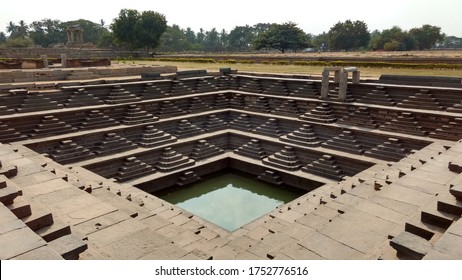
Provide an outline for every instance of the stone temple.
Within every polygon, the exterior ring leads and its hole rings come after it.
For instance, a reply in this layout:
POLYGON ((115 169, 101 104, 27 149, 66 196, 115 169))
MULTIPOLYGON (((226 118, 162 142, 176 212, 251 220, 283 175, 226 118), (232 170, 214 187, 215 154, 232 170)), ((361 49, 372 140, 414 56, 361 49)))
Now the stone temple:
POLYGON ((306 76, 245 73, 223 68, 221 72, 182 71, 165 74, 147 73, 123 78, 90 80, 52 82, 53 76, 37 69, 32 75, 42 83, 2 83, 0 91, 0 259, 326 259, 462 259, 462 144, 462 88, 460 79, 383 76, 379 79, 359 80, 358 75, 348 82, 348 69, 335 69, 335 79, 306 76), (189 184, 210 173, 225 169, 243 171, 263 181, 304 189, 305 194, 231 233, 157 197, 151 193, 170 187, 189 184))

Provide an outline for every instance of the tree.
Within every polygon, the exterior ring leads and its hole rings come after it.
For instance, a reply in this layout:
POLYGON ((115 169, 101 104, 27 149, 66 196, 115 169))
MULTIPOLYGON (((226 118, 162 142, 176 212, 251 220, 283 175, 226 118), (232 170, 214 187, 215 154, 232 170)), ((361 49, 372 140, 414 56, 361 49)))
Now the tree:
POLYGON ((352 22, 351 20, 347 20, 344 22, 339 22, 332 27, 328 32, 330 49, 337 51, 343 50, 347 51, 356 50, 363 48, 367 48, 369 44, 370 36, 367 26, 367 24, 362 21, 358 21, 352 22))
POLYGON ((190 44, 192 45, 196 43, 196 36, 193 30, 189 27, 184 32, 187 39, 190 44))
POLYGON ((254 47, 258 50, 261 49, 279 49, 283 54, 287 50, 297 51, 297 50, 305 48, 309 46, 308 36, 301 29, 297 27, 295 23, 291 22, 280 24, 274 24, 267 30, 260 33, 255 41, 254 47))
POLYGON ((118 17, 114 19, 111 25, 114 35, 120 45, 124 45, 124 44, 130 48, 143 48, 147 51, 152 48, 156 48, 160 43, 160 39, 167 27, 167 22, 165 16, 159 13, 152 11, 144 11, 140 14, 138 11, 129 9, 122 9, 120 12, 118 17))
POLYGON ((412 35, 415 39, 417 43, 417 47, 419 50, 430 49, 435 46, 436 42, 437 43, 443 42, 445 35, 444 33, 441 33, 441 28, 436 26, 432 26, 427 24, 419 28, 414 28, 409 31, 410 35, 412 35))
POLYGON ((53 45, 53 44, 64 43, 66 39, 65 31, 63 28, 62 23, 58 20, 44 19, 40 21, 35 21, 30 24, 30 28, 29 35, 36 45, 40 45, 46 47, 53 45))
POLYGON ((3 43, 5 43, 7 39, 6 36, 7 35, 3 32, 0 32, 0 44, 3 43))
POLYGON ((258 37, 259 34, 264 32, 268 30, 273 24, 269 23, 258 23, 253 26, 254 37, 258 37))
POLYGON ((407 32, 403 30, 397 26, 395 26, 390 29, 383 30, 382 32, 377 31, 377 30, 372 33, 370 44, 370 48, 373 50, 402 51, 406 51, 416 49, 416 42, 414 37, 407 32))
POLYGON ((160 38, 165 31, 167 27, 167 22, 165 16, 159 13, 152 11, 142 11, 140 18, 135 25, 134 33, 136 34, 135 47, 145 48, 147 52, 150 48, 156 48, 160 43, 160 38))
POLYGON ((161 43, 160 44, 159 50, 165 52, 180 52, 189 50, 192 44, 188 40, 187 36, 186 36, 184 31, 180 29, 179 25, 171 25, 173 26, 168 26, 166 30, 163 34, 160 39, 161 43))
POLYGON ((13 39, 16 38, 21 38, 23 39, 28 37, 28 33, 29 29, 27 25, 24 21, 25 20, 20 20, 18 25, 10 21, 6 29, 9 34, 10 32, 9 38, 13 39))
POLYGON ((237 26, 232 30, 231 31, 228 36, 228 47, 230 51, 236 51, 240 52, 245 51, 250 51, 252 42, 255 40, 254 29, 248 25, 244 26, 237 26))
POLYGON ((220 41, 219 34, 216 29, 217 28, 212 28, 212 30, 207 32, 206 32, 205 36, 204 45, 204 50, 207 51, 211 52, 215 52, 220 50, 220 41))
POLYGON ((137 10, 127 9, 123 9, 119 12, 119 16, 112 21, 111 28, 117 43, 120 45, 126 44, 129 48, 133 48, 135 40, 135 34, 134 29, 137 22, 140 16, 137 10))
POLYGON ((226 31, 225 29, 222 29, 219 36, 219 42, 220 46, 219 51, 223 51, 228 48, 229 42, 229 35, 226 31))
POLYGON ((320 51, 328 51, 329 49, 329 37, 328 33, 324 32, 323 33, 316 36, 312 39, 312 42, 315 47, 320 51))
POLYGON ((10 33, 10 35, 16 32, 17 32, 18 26, 14 23, 11 21, 8 24, 8 25, 6 29, 7 33, 10 33))
POLYGON ((443 41, 438 47, 438 48, 449 49, 462 49, 462 38, 461 38, 454 36, 446 36, 443 41))

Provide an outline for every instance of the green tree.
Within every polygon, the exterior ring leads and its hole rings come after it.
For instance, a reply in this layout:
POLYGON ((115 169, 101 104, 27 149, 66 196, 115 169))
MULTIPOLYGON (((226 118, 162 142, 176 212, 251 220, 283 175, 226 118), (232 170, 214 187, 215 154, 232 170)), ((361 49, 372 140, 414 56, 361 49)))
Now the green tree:
POLYGON ((223 51, 228 48, 229 42, 229 35, 226 31, 225 29, 222 29, 221 33, 220 31, 219 39, 220 47, 219 51, 223 51))
POLYGON ((291 22, 280 24, 274 24, 267 30, 260 33, 256 39, 254 45, 255 49, 259 50, 262 49, 275 49, 279 50, 283 53, 288 50, 296 51, 305 48, 309 46, 309 42, 308 37, 295 23, 291 22))
POLYGON ((23 38, 23 39, 28 37, 29 28, 27 24, 23 21, 25 20, 20 20, 18 25, 10 21, 6 29, 9 34, 9 38, 13 39, 16 38, 23 38))
POLYGON ((136 37, 134 31, 136 23, 139 21, 140 15, 137 10, 127 9, 123 9, 119 12, 119 16, 112 21, 111 28, 117 43, 120 45, 125 46, 132 48, 135 46, 135 41, 136 37))
POLYGON ((403 31, 399 26, 395 26, 390 29, 383 30, 382 32, 377 31, 377 30, 373 32, 371 37, 370 48, 373 50, 404 51, 412 50, 416 48, 416 42, 415 38, 406 31, 403 31))
POLYGON ((439 27, 426 24, 419 28, 414 28, 409 31, 409 34, 413 36, 415 39, 417 44, 417 48, 420 50, 429 49, 433 48, 436 44, 436 43, 440 43, 443 42, 445 35, 444 33, 441 33, 441 28, 439 27))
POLYGON ((135 46, 141 48, 145 48, 146 51, 158 47, 160 43, 160 38, 165 31, 167 27, 167 21, 164 15, 153 11, 143 11, 140 16, 134 27, 135 39, 135 46))
POLYGON ((205 33, 204 48, 205 51, 211 52, 215 52, 220 50, 220 41, 219 34, 216 29, 217 28, 212 28, 212 30, 205 33))
POLYGON ((168 26, 166 30, 163 34, 160 39, 161 43, 160 42, 159 50, 165 52, 180 52, 189 50, 191 48, 191 44, 188 39, 184 31, 177 25, 171 25, 173 26, 168 26))
POLYGON ((268 29, 274 24, 268 23, 258 23, 253 26, 254 37, 258 37, 259 34, 269 30, 268 29))
POLYGON ((320 51, 328 51, 329 49, 329 37, 328 33, 324 32, 323 33, 316 36, 312 39, 312 44, 320 51))
POLYGON ((231 51, 237 51, 239 52, 250 51, 251 49, 252 42, 255 40, 255 36, 254 29, 248 25, 244 26, 237 26, 232 30, 231 31, 228 36, 228 49, 231 51))
POLYGON ((44 19, 40 21, 35 21, 30 24, 30 28, 29 35, 36 45, 42 45, 40 46, 48 47, 54 44, 64 43, 66 39, 65 30, 63 30, 62 23, 58 20, 44 19))
POLYGON ((443 41, 438 47, 440 48, 447 49, 462 49, 462 38, 461 38, 454 36, 446 36, 443 41))
POLYGON ((343 50, 347 51, 356 50, 363 48, 367 48, 369 44, 370 36, 367 26, 367 24, 362 21, 358 21, 352 22, 351 20, 347 20, 344 22, 339 22, 332 27, 328 32, 330 49, 337 51, 343 50))
POLYGON ((5 43, 7 39, 6 36, 6 34, 4 32, 0 32, 0 44, 5 43))
POLYGON ((199 44, 203 45, 205 41, 206 34, 204 32, 203 28, 200 28, 199 32, 196 35, 196 43, 199 44))
POLYGON ((193 45, 196 43, 196 35, 194 31, 189 27, 184 31, 184 32, 187 39, 190 44, 193 45))
POLYGON ((122 46, 125 46, 129 48, 143 48, 147 51, 152 48, 156 48, 160 43, 160 39, 167 27, 167 22, 165 16, 159 13, 152 11, 144 11, 140 14, 137 10, 128 9, 124 9, 119 12, 119 16, 112 21, 111 28, 117 43, 122 46))
POLYGON ((8 24, 6 29, 7 33, 11 34, 10 35, 16 32, 17 32, 18 28, 18 26, 13 22, 11 20, 8 24))

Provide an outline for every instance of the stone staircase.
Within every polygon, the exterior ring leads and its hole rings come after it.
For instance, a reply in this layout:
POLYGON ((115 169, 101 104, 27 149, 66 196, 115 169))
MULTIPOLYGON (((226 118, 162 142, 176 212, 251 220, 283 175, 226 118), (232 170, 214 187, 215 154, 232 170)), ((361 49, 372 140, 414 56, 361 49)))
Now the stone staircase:
MULTIPOLYGON (((39 202, 35 201, 30 201, 26 198, 23 198, 23 191, 19 185, 12 181, 17 174, 4 172, 0 177, 0 215, 2 224, 0 234, 0 259, 78 259, 80 254, 88 248, 87 244, 82 240, 71 233, 71 229, 68 223, 59 220, 55 221, 52 213, 43 205, 39 202)), ((1 170, 5 169, 0 164, 1 170)))
MULTIPOLYGON (((453 227, 457 230, 461 226, 460 218, 462 215, 462 177, 459 176, 455 178, 454 183, 450 183, 448 188, 437 194, 436 201, 421 209, 420 214, 405 223, 405 231, 392 238, 389 245, 395 249, 399 258, 408 259, 423 259, 431 252, 427 259, 432 259, 432 256, 438 256, 439 247, 444 240, 451 237, 452 233, 449 229, 453 227)), ((462 254, 459 250, 459 253, 451 257, 461 258, 462 254)), ((459 229, 456 236, 462 232, 459 229)), ((455 241, 454 245, 459 243, 455 241)))

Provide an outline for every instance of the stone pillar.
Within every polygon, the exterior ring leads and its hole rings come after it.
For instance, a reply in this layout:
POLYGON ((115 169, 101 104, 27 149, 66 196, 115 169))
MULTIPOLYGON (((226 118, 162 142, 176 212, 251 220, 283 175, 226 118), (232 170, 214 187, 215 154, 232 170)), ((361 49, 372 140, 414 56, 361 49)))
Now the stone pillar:
POLYGON ((361 71, 357 70, 353 72, 352 77, 352 83, 355 84, 359 83, 360 81, 360 72, 361 71))
POLYGON ((339 88, 338 99, 343 102, 346 101, 347 88, 348 78, 348 72, 341 72, 339 71, 340 80, 339 84, 339 88))
POLYGON ((68 42, 71 42, 71 34, 69 30, 66 31, 67 35, 67 38, 68 42))
POLYGON ((82 43, 83 41, 83 31, 79 31, 78 33, 79 37, 79 42, 82 43))
POLYGON ((62 66, 60 67, 65 68, 67 67, 67 55, 65 54, 61 54, 61 64, 62 66))
POLYGON ((44 68, 48 68, 48 64, 47 55, 42 55, 40 56, 43 62, 44 66, 44 68))
POLYGON ((340 73, 341 70, 335 70, 334 75, 334 83, 339 83, 340 81, 341 76, 340 73))
POLYGON ((329 89, 329 70, 325 69, 324 69, 322 73, 322 80, 321 95, 321 99, 325 99, 328 97, 329 89))

